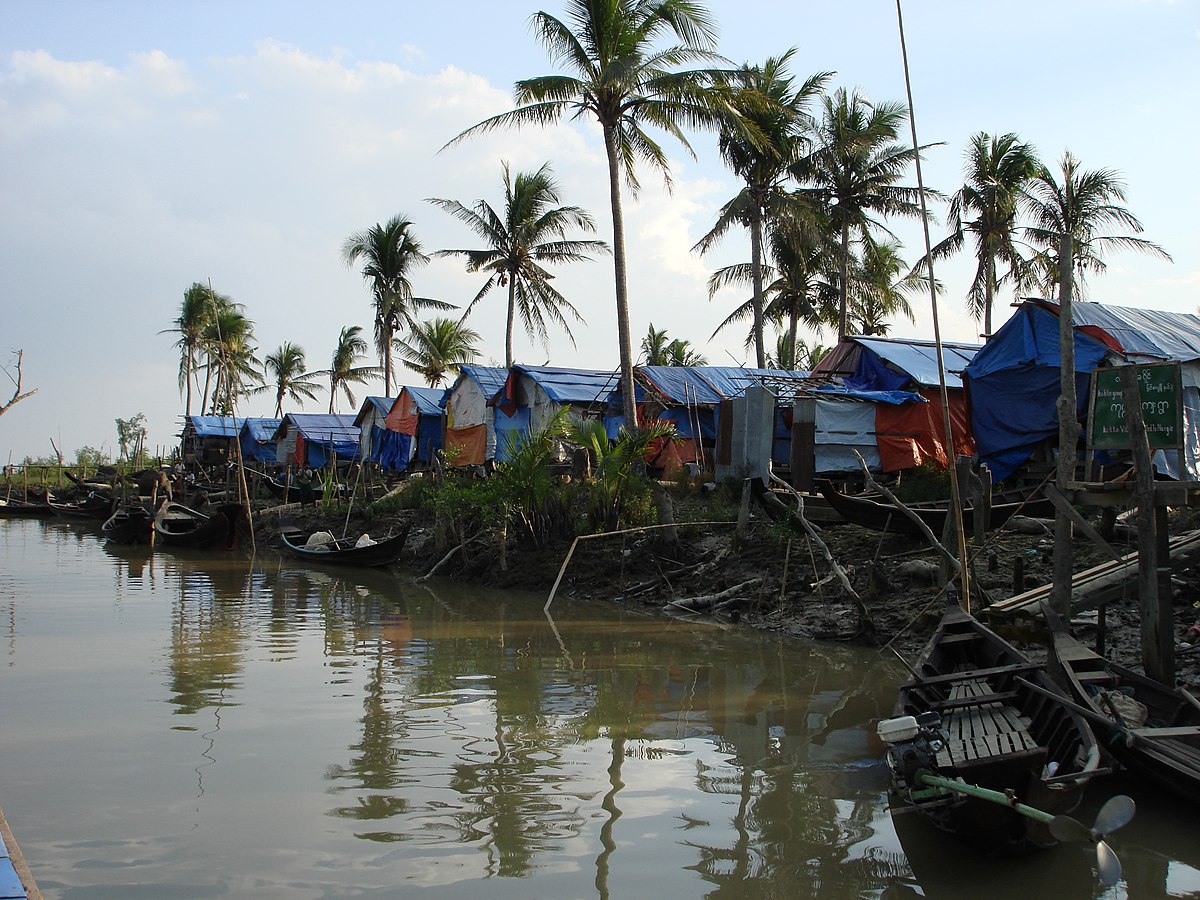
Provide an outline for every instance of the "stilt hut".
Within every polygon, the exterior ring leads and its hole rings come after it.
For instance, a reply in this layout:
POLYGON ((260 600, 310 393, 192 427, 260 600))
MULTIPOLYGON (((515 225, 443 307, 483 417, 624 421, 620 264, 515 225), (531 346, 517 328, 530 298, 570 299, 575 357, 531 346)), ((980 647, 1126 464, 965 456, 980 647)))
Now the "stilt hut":
POLYGON ((619 373, 613 371, 518 365, 509 368, 504 385, 489 402, 495 407, 494 426, 497 435, 495 457, 499 460, 506 460, 522 438, 545 428, 554 416, 565 409, 574 421, 579 422, 587 418, 603 420, 609 409, 609 399, 619 380, 619 373))
POLYGON ((246 420, 241 417, 192 415, 186 418, 181 436, 181 451, 184 460, 203 466, 223 465, 235 457, 234 442, 238 440, 239 433, 246 420))
POLYGON ((379 436, 380 456, 379 463, 383 468, 394 471, 404 471, 412 467, 430 465, 441 448, 443 439, 443 410, 440 404, 447 391, 443 388, 403 386, 385 419, 385 432, 379 436))
POLYGON ((379 463, 379 455, 382 449, 380 445, 382 436, 385 431, 385 424, 387 416, 396 398, 374 396, 365 398, 354 420, 354 425, 359 428, 359 437, 360 459, 367 461, 379 463))
POLYGON ((447 390, 440 403, 446 414, 445 423, 444 449, 450 463, 455 466, 480 465, 494 458, 496 445, 493 410, 487 403, 504 386, 508 372, 506 368, 464 365, 452 386, 447 390))
MULTIPOLYGON (((1053 300, 1027 299, 965 368, 972 424, 980 458, 989 464, 995 481, 1012 476, 1045 442, 1056 443, 1058 432, 1057 400, 1060 392, 1059 307, 1053 300)), ((1200 420, 1200 315, 1078 302, 1072 304, 1078 414, 1086 416, 1092 372, 1107 360, 1133 363, 1178 362, 1181 370, 1184 450, 1157 450, 1154 457, 1155 469, 1171 478, 1189 480, 1200 478, 1198 455, 1200 420)))
POLYGON ((277 459, 277 449, 274 439, 274 435, 283 420, 278 418, 247 417, 239 432, 239 438, 243 462, 274 465, 277 459))
POLYGON ((284 417, 274 435, 277 446, 276 463, 283 465, 322 468, 332 463, 335 458, 338 462, 359 460, 359 429, 354 423, 354 416, 346 414, 315 414, 289 413, 284 417))

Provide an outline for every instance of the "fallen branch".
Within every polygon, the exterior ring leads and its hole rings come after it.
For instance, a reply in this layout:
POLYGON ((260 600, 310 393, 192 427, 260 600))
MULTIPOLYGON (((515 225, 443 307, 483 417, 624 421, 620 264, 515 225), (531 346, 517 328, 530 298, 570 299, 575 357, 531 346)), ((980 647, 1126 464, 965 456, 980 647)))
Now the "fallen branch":
POLYGON ((693 612, 714 612, 731 605, 741 599, 744 590, 751 586, 761 583, 763 579, 759 578, 754 578, 716 593, 697 596, 668 601, 667 605, 693 612))
POLYGON ((947 564, 957 573, 961 568, 961 562, 944 547, 926 523, 912 510, 901 501, 887 488, 875 481, 866 463, 857 450, 852 450, 865 474, 866 483, 878 491, 901 512, 917 526, 930 545, 947 564))
POLYGON ((14 392, 12 397, 0 406, 0 416, 21 401, 37 393, 37 388, 22 393, 22 372, 23 350, 16 351, 15 378, 6 369, 5 374, 14 385, 14 392))
POLYGON ((426 573, 415 580, 418 582, 423 582, 435 575, 444 568, 457 553, 462 550, 470 543, 480 537, 486 529, 481 529, 470 537, 465 539, 459 544, 454 547, 426 573))

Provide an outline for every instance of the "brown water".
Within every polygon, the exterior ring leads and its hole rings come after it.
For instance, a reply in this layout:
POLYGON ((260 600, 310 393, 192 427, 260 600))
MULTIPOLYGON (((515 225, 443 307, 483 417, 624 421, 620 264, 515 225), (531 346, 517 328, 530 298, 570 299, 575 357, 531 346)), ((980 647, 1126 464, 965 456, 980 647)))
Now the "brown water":
MULTIPOLYGON (((918 821, 893 826, 872 720, 889 713, 902 668, 873 652, 775 637, 561 598, 546 617, 543 597, 414 582, 410 573, 319 571, 286 561, 108 548, 88 529, 31 521, 0 522, 0 801, 47 898, 318 897, 720 897, 1097 896, 1086 847, 1063 847, 1016 862, 993 863, 961 851, 918 821)), ((1196 896, 1200 889, 1200 831, 1194 811, 1174 811, 1160 796, 1139 794, 1139 819, 1112 839, 1130 877, 1108 897, 1196 896)), ((1099 785, 1093 805, 1119 788, 1099 785)))

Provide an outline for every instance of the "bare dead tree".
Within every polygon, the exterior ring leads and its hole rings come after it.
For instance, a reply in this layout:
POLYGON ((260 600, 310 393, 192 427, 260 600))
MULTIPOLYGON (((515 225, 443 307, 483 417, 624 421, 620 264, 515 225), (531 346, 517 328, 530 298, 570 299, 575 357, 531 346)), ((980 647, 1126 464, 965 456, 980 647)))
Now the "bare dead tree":
POLYGON ((0 406, 0 417, 19 402, 37 393, 37 388, 22 392, 22 372, 23 350, 16 350, 16 361, 13 367, 15 375, 6 368, 3 373, 14 385, 13 396, 7 402, 0 406))

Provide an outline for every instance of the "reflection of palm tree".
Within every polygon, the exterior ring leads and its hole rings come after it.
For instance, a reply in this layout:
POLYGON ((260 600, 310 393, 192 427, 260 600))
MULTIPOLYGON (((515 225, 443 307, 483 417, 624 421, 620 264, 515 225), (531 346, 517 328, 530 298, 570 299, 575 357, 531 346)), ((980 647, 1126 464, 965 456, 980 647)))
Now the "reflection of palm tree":
POLYGON ((557 206, 560 192, 547 163, 535 172, 510 175, 507 162, 502 164, 505 201, 500 215, 485 200, 478 200, 471 209, 454 200, 436 199, 430 200, 472 229, 489 246, 478 250, 439 250, 437 256, 458 255, 466 258, 468 272, 486 271, 490 276, 463 313, 464 319, 494 286, 507 287, 505 366, 510 368, 514 362, 513 337, 515 319, 519 316, 528 336, 539 338, 545 348, 548 344, 547 318, 562 327, 574 344, 566 316, 583 321, 577 310, 551 283, 553 276, 543 267, 550 264, 588 260, 587 254, 608 249, 603 242, 566 239, 567 231, 573 227, 593 232, 596 228, 588 212, 574 206, 557 206))
POLYGON ((606 151, 612 220, 617 322, 625 428, 636 430, 636 418, 621 175, 634 192, 639 186, 633 166, 638 160, 652 164, 669 183, 668 158, 643 127, 648 124, 663 128, 690 148, 682 134, 681 125, 716 126, 728 111, 722 92, 708 90, 712 71, 678 71, 678 67, 696 61, 710 63, 722 59, 715 54, 715 26, 706 10, 690 0, 645 0, 597 3, 592 0, 568 0, 565 21, 541 11, 532 16, 535 29, 553 59, 563 62, 575 75, 550 75, 521 80, 515 86, 516 109, 485 120, 459 135, 451 144, 467 136, 512 125, 557 123, 565 115, 594 117, 602 131, 606 151), (678 40, 680 44, 658 50, 654 44, 662 34, 678 40))

